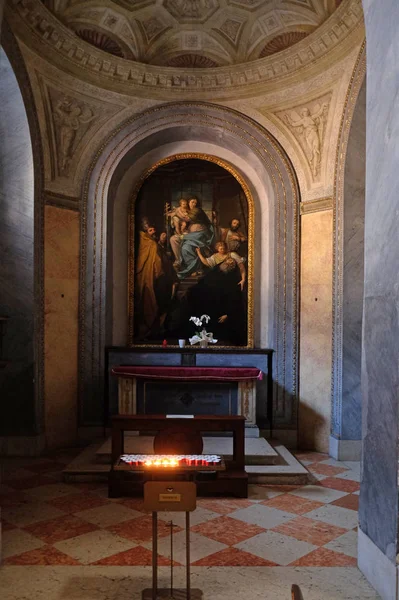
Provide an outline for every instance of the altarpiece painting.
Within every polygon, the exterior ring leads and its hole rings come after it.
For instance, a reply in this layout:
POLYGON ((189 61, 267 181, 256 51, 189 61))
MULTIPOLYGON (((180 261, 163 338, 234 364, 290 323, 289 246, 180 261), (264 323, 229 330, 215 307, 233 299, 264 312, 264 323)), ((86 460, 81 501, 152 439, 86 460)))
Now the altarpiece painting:
POLYGON ((132 201, 130 221, 129 300, 129 327, 131 344, 156 345, 166 340, 169 345, 177 344, 178 339, 187 339, 195 333, 195 325, 188 319, 192 316, 209 315, 210 320, 206 327, 218 341, 216 346, 252 346, 253 209, 251 196, 245 185, 229 167, 210 157, 206 159, 186 157, 170 159, 154 167, 146 176, 132 201))

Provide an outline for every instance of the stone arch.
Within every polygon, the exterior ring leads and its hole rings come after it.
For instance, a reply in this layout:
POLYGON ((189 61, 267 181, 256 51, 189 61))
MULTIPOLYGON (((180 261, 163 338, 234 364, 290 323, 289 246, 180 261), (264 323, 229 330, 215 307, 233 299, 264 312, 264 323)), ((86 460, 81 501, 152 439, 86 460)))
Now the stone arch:
POLYGON ((39 454, 45 446, 44 427, 45 416, 44 395, 44 249, 43 157, 40 133, 30 81, 24 64, 19 46, 7 22, 3 21, 1 31, 2 95, 2 148, 0 160, 2 199, 1 238, 8 256, 1 270, 0 279, 5 279, 7 283, 3 288, 1 312, 7 311, 10 318, 4 350, 10 362, 5 371, 6 380, 2 386, 4 411, 0 417, 3 454, 39 454))
MULTIPOLYGON (((100 398, 103 390, 104 346, 112 344, 112 304, 114 299, 110 290, 113 266, 111 260, 113 239, 117 234, 114 217, 117 210, 123 206, 121 195, 127 200, 135 184, 146 170, 162 158, 182 152, 203 152, 228 162, 240 175, 250 189, 255 203, 255 239, 261 240, 262 224, 268 219, 269 248, 260 248, 267 251, 267 261, 261 266, 255 252, 255 271, 268 279, 268 298, 257 295, 254 301, 258 321, 255 326, 263 327, 263 339, 254 340, 257 346, 264 345, 275 348, 274 377, 276 386, 275 411, 278 425, 283 429, 296 430, 297 409, 298 313, 298 277, 299 227, 298 223, 299 191, 294 170, 282 148, 269 132, 238 112, 211 104, 187 102, 181 102, 154 107, 126 121, 105 142, 94 157, 85 183, 83 201, 80 318, 80 423, 86 425, 98 424, 102 417, 100 398), (266 323, 262 302, 268 300, 266 323)), ((114 336, 114 343, 123 344, 123 338, 114 336)))

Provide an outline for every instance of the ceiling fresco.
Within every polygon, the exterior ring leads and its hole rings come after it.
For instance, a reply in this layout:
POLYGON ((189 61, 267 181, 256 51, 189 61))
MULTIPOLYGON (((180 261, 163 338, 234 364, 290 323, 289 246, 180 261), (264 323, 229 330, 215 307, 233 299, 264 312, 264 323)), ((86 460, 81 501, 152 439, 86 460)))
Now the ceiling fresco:
POLYGON ((105 52, 128 59, 148 64, 186 68, 207 68, 244 63, 280 52, 299 42, 325 22, 340 4, 342 0, 42 0, 46 7, 81 38, 105 52))

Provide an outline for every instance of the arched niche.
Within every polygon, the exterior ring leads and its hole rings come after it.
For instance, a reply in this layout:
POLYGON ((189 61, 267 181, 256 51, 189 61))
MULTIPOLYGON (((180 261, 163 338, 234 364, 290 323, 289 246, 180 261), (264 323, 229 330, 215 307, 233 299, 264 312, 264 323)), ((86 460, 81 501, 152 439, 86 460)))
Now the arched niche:
MULTIPOLYGON (((176 345, 180 337, 186 339, 195 333, 194 325, 188 321, 191 315, 211 314, 207 330, 212 332, 219 346, 254 348, 253 312, 254 220, 254 204, 252 194, 243 179, 228 163, 209 154, 193 152, 171 155, 156 163, 143 174, 130 197, 129 214, 129 256, 127 273, 128 295, 128 345, 160 344, 165 337, 169 344, 176 345), (203 244, 202 250, 208 254, 216 250, 216 244, 224 239, 232 219, 237 219, 239 236, 243 236, 243 242, 232 242, 237 256, 242 257, 241 272, 238 266, 230 273, 223 275, 223 271, 206 269, 193 248, 203 244), (162 269, 161 290, 148 295, 148 270, 142 280, 137 278, 137 264, 143 240, 143 261, 147 259, 149 250, 157 249, 158 266, 162 269), (164 245, 157 247, 145 232, 149 225, 155 227, 155 238, 164 233, 164 245), (181 255, 186 240, 189 245, 188 256, 189 266, 185 266, 181 255), (197 231, 190 232, 189 213, 201 222, 192 226, 197 231), (188 237, 179 238, 180 230, 184 225, 188 237), (158 317, 158 301, 164 310, 162 317, 158 317), (243 275, 245 282, 242 289, 236 285, 243 275), (165 214, 167 208, 176 213, 173 217, 165 214), (143 294, 141 303, 136 301, 142 289, 143 294), (190 211, 189 201, 195 204, 194 212, 190 211), (226 313, 226 318, 222 324, 218 319, 226 313)), ((114 268, 120 263, 122 250, 120 244, 113 246, 114 268)), ((114 311, 113 329, 124 311, 114 311)), ((121 272, 116 279, 125 278, 121 272)))
POLYGON ((102 419, 103 359, 105 345, 126 345, 128 340, 127 307, 128 231, 129 203, 134 190, 144 173, 159 161, 178 154, 191 153, 205 154, 223 162, 238 174, 250 191, 254 204, 254 317, 255 347, 271 347, 275 349, 274 376, 276 387, 275 410, 278 424, 285 429, 296 429, 298 297, 298 217, 299 193, 294 171, 286 155, 271 134, 236 111, 204 103, 178 103, 156 107, 130 119, 114 133, 98 152, 92 164, 85 186, 82 226, 82 254, 80 322, 81 326, 80 353, 80 405, 81 425, 97 424, 102 419))

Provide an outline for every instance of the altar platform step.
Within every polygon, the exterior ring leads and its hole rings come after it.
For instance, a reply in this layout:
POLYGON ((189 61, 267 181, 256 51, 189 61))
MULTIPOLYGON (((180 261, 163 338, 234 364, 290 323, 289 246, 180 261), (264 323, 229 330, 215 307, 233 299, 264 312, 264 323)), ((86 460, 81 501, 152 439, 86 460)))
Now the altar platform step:
MULTIPOLYGON (((262 438, 257 439, 264 441, 255 448, 252 443, 257 440, 249 437, 246 441, 246 449, 253 453, 246 457, 246 469, 249 479, 249 483, 256 484, 283 485, 303 485, 314 482, 314 478, 300 462, 278 441, 270 443, 262 438), (254 453, 258 449, 258 456, 254 453), (252 464, 248 464, 251 459, 252 464), (260 450, 264 451, 263 455, 260 450)), ((102 481, 107 482, 110 469, 110 440, 102 440, 85 448, 63 471, 63 481, 68 482, 83 482, 102 481)), ((228 438, 204 438, 204 442, 209 439, 211 445, 204 444, 204 452, 229 455, 228 443, 232 444, 232 440, 228 438), (228 450, 226 454, 220 451, 222 449, 228 450)), ((145 448, 149 449, 150 440, 141 441, 151 436, 126 436, 125 451, 131 453, 137 453, 137 442, 141 444, 139 453, 146 453, 145 448)))
MULTIPOLYGON (((247 465, 272 465, 279 464, 281 460, 279 455, 266 439, 259 437, 257 438, 245 438, 245 456, 247 465)), ((214 436, 210 437, 204 436, 203 439, 204 444, 203 453, 222 455, 228 460, 232 460, 233 448, 233 438, 224 436, 214 436)), ((128 435, 133 432, 125 432, 125 453, 132 454, 153 454, 154 436, 128 435)), ((111 459, 111 438, 108 438, 96 452, 96 462, 110 465, 111 459)))

